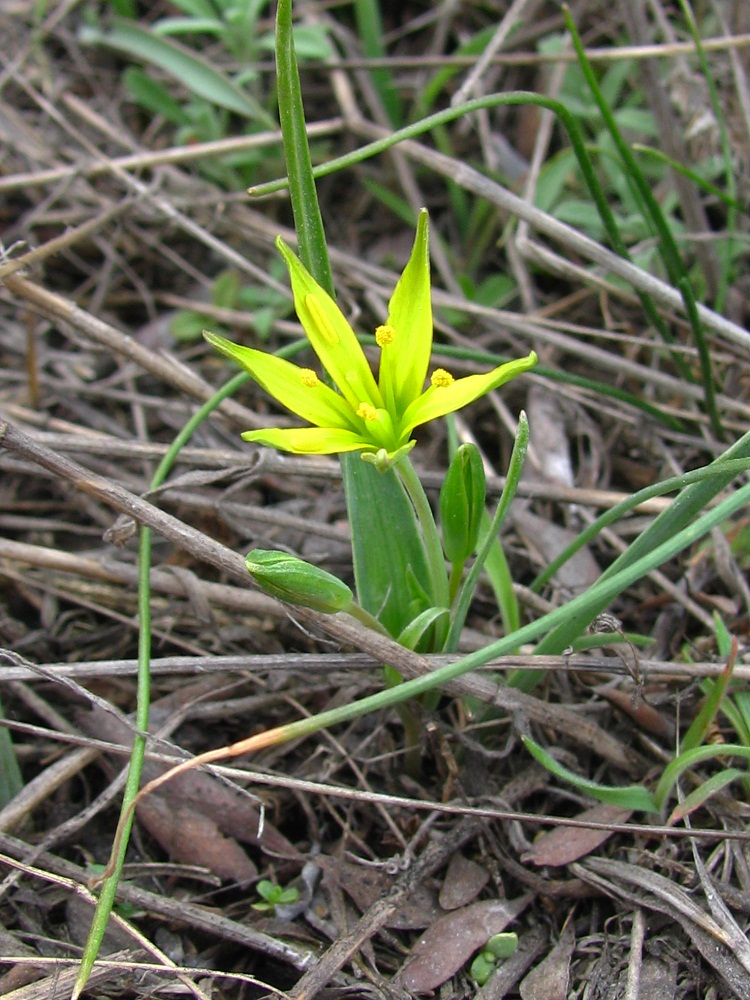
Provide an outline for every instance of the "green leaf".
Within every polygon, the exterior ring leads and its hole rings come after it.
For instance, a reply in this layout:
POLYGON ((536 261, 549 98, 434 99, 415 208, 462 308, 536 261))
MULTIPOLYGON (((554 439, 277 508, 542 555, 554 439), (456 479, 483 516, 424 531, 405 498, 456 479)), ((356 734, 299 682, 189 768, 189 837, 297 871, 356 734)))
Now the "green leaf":
POLYGON ((689 815, 702 805, 712 796, 738 779, 747 779, 748 772, 733 768, 729 768, 712 776, 703 782, 685 797, 683 801, 674 808, 667 821, 667 825, 672 825, 689 815))
POLYGON ((170 324, 170 333, 178 342, 187 343, 199 340, 205 327, 210 323, 213 329, 222 332, 205 315, 189 310, 184 310, 176 314, 170 324))
MULTIPOLYGON (((660 513, 656 518, 605 571, 597 582, 582 599, 580 612, 568 615, 566 621, 555 628, 539 643, 536 650, 539 655, 558 654, 571 645, 595 618, 607 609, 612 598, 606 595, 608 581, 618 573, 649 557, 661 546, 670 543, 691 532, 698 518, 715 496, 725 489, 735 477, 735 473, 721 471, 721 462, 750 457, 750 433, 747 433, 710 465, 717 466, 717 475, 704 480, 692 483, 683 489, 668 508, 660 513)), ((654 561, 654 568, 661 563, 654 561)))
POLYGON ((399 644, 411 650, 420 650, 422 646, 422 640, 432 632, 434 626, 440 621, 447 622, 448 618, 448 610, 444 608, 436 608, 432 607, 424 610, 406 626, 397 638, 399 644))
POLYGON ((356 456, 350 456, 348 461, 342 462, 343 478, 351 527, 355 576, 358 601, 368 612, 378 618, 392 636, 400 635, 414 617, 410 610, 415 590, 409 579, 410 573, 426 593, 431 592, 430 579, 414 508, 400 485, 393 470, 382 473, 356 456))
POLYGON ((171 5, 175 7, 194 18, 208 18, 215 17, 216 12, 210 0, 171 0, 171 5))
POLYGON ((733 756, 738 756, 750 761, 750 747, 734 744, 716 745, 700 746, 681 754, 668 764, 658 782, 654 793, 654 797, 660 808, 664 805, 675 783, 684 772, 692 768, 699 763, 717 758, 729 758, 733 756))
POLYGON ((526 748, 538 762, 554 775, 599 801, 635 811, 654 812, 658 811, 655 797, 642 785, 614 786, 602 785, 585 778, 571 771, 556 761, 529 737, 523 736, 522 740, 526 748))
POLYGON ((718 712, 730 682, 734 660, 730 659, 721 674, 714 680, 709 683, 707 696, 698 714, 680 741, 680 752, 686 752, 702 744, 718 712))
POLYGON ((207 61, 170 39, 162 38, 136 24, 118 19, 108 31, 104 32, 97 29, 87 28, 82 31, 82 40, 90 44, 98 44, 122 51, 135 59, 145 61, 157 66, 180 82, 189 92, 254 121, 258 121, 269 127, 273 127, 273 119, 257 102, 207 61))
POLYGON ((167 90, 139 67, 129 67, 124 71, 123 80, 126 88, 141 106, 156 115, 160 115, 176 126, 190 125, 190 118, 183 106, 171 96, 167 90))
POLYGON ((485 474, 482 459, 475 445, 468 443, 461 445, 452 459, 441 488, 439 500, 444 553, 449 561, 463 564, 474 551, 478 540, 486 496, 485 474))
POLYGON ((494 956, 496 960, 504 960, 511 957, 517 951, 518 945, 518 935, 514 932, 502 932, 491 937, 485 946, 484 950, 489 952, 494 956))
POLYGON ((221 308, 232 309, 236 308, 240 291, 240 277, 235 271, 227 270, 217 276, 213 283, 211 290, 211 298, 214 305, 221 308))
MULTIPOLYGON (((299 59, 323 61, 335 57, 335 51, 329 39, 325 25, 321 24, 315 25, 298 24, 293 27, 292 32, 296 54, 299 59)), ((258 48, 263 51, 273 51, 275 43, 273 36, 269 34, 261 37, 258 41, 258 48)))
MULTIPOLYGON (((0 727, 0 808, 2 808, 23 789, 23 780, 15 752, 10 732, 4 727, 0 727)), ((0 706, 0 719, 4 717, 1 704, 0 706)))
POLYGON ((182 34, 205 34, 220 35, 224 28, 223 22, 214 17, 190 18, 171 17, 161 19, 152 26, 151 30, 157 36, 161 37, 182 34))

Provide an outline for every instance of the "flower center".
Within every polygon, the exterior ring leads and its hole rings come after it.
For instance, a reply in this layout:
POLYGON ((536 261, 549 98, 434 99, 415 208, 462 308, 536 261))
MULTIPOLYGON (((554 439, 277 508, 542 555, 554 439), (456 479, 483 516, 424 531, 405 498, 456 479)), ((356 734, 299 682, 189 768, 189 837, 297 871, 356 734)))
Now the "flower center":
POLYGON ((300 369, 300 379, 303 386, 307 388, 314 388, 320 383, 317 374, 311 369, 300 369))
POLYGON ((389 324, 385 324, 377 327, 375 331, 375 338, 377 344, 381 349, 392 343, 395 337, 395 329, 389 324))
POLYGON ((445 388, 451 385, 455 381, 453 376, 449 372, 442 368, 438 368, 433 373, 430 380, 431 384, 434 388, 445 388))
POLYGON ((371 404, 367 402, 361 402, 357 410, 357 416, 358 416, 366 421, 373 421, 378 419, 378 413, 376 408, 371 404))

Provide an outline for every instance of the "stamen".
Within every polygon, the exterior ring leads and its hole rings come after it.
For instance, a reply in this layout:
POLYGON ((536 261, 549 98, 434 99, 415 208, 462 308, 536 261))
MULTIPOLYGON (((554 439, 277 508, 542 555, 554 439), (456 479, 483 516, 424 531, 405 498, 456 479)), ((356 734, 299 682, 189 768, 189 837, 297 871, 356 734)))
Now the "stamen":
POLYGON ((438 368, 433 373, 430 380, 433 387, 438 388, 445 388, 451 385, 455 380, 453 376, 443 368, 438 368))
POLYGON ((325 312, 318 297, 312 293, 308 293, 305 297, 305 303, 311 314, 318 331, 322 337, 328 344, 335 345, 339 343, 339 337, 325 312))
POLYGON ((303 386, 307 388, 315 388, 319 383, 319 379, 316 373, 311 369, 300 369, 300 379, 303 386))
POLYGON ((357 416, 358 416, 366 421, 373 421, 378 419, 378 413, 376 408, 371 404, 367 402, 361 402, 357 410, 357 416))
POLYGON ((384 324, 377 327, 375 331, 375 338, 377 344, 381 349, 392 343, 395 338, 395 331, 392 325, 388 324, 384 324))

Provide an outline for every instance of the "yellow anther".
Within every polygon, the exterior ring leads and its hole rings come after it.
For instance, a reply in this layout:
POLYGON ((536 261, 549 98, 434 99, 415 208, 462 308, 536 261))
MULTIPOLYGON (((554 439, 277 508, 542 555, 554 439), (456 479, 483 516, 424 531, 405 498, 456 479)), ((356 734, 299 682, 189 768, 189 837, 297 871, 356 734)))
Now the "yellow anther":
POLYGON ((335 345, 339 343, 339 337, 323 307, 318 297, 312 293, 308 293, 305 297, 305 304, 310 312, 318 332, 328 344, 335 345))
POLYGON ((300 379, 303 386, 307 388, 314 388, 320 383, 317 374, 311 369, 305 368, 300 370, 300 379))
POLYGON ((395 337, 395 329, 389 324, 385 324, 377 327, 375 333, 376 343, 381 349, 392 343, 395 337))
POLYGON ((442 368, 438 368, 433 373, 430 380, 433 387, 438 388, 444 388, 450 386, 455 381, 453 376, 449 372, 442 368))
POLYGON ((378 413, 376 408, 371 404, 367 402, 361 402, 357 410, 357 416, 358 416, 366 421, 375 421, 378 417, 378 413))

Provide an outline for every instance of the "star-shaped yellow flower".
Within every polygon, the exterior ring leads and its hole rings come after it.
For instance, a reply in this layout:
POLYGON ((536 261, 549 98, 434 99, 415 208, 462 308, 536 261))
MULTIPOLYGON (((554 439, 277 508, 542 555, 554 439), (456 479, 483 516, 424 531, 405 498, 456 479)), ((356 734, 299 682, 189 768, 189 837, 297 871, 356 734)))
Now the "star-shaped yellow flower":
POLYGON ((441 368, 434 370, 425 389, 433 337, 430 287, 427 212, 421 211, 413 251, 393 293, 386 322, 376 330, 376 341, 381 350, 377 383, 355 334, 337 305, 280 238, 275 242, 289 268, 296 312, 317 357, 337 389, 327 386, 313 369, 304 368, 264 352, 235 344, 214 334, 204 333, 209 343, 241 365, 271 396, 313 426, 294 428, 271 428, 243 433, 243 439, 297 454, 326 454, 361 451, 364 458, 386 468, 413 448, 412 432, 417 426, 461 408, 535 365, 535 352, 487 372, 457 379, 441 368))

